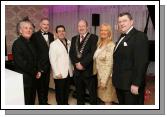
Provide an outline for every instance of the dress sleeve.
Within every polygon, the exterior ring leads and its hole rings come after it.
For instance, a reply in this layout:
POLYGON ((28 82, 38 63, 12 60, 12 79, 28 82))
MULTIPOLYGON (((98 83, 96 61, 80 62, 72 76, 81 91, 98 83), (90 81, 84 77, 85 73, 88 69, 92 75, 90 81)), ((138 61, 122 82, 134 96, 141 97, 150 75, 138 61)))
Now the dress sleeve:
POLYGON ((108 81, 108 80, 112 74, 113 64, 113 55, 114 45, 113 44, 110 44, 106 47, 105 52, 106 56, 105 54, 106 58, 105 56, 105 63, 103 67, 104 71, 102 74, 103 74, 101 81, 102 84, 106 86, 108 81))

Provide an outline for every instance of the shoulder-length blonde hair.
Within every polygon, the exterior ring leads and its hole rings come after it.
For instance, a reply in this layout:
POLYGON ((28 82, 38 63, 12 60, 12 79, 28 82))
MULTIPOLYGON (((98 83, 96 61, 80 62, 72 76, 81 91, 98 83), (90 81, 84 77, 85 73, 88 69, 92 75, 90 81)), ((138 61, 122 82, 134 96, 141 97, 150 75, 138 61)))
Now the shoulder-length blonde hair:
MULTIPOLYGON (((109 34, 107 40, 106 39, 107 43, 108 43, 112 41, 112 30, 111 25, 107 24, 108 23, 104 23, 100 25, 100 30, 103 26, 107 27, 108 33, 109 34)), ((101 37, 101 36, 99 31, 99 39, 97 45, 98 46, 104 41, 101 37)))

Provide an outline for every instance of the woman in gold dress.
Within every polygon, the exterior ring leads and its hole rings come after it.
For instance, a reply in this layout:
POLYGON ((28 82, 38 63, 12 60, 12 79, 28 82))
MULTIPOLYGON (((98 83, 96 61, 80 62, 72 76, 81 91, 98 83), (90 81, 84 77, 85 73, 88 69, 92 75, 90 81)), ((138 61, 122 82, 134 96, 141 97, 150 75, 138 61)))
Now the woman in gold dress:
POLYGON ((117 101, 116 92, 114 86, 112 84, 112 76, 113 58, 113 53, 115 44, 114 43, 112 39, 112 30, 110 25, 108 24, 102 24, 100 27, 100 34, 99 32, 100 37, 97 44, 97 48, 94 55, 94 74, 97 74, 98 83, 98 87, 97 92, 98 92, 98 96, 106 105, 111 104, 114 100, 114 102, 117 101))

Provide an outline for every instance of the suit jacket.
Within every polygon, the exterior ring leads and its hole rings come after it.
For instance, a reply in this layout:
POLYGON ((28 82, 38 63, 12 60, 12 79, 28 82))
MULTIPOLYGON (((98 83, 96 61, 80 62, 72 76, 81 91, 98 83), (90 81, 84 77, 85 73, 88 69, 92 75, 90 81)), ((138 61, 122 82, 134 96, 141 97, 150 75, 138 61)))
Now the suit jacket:
POLYGON ((73 70, 72 66, 69 56, 70 42, 71 41, 67 40, 67 51, 66 49, 62 42, 58 39, 57 39, 50 44, 49 56, 51 65, 53 72, 53 78, 57 79, 57 77, 56 76, 60 74, 61 74, 63 78, 67 78, 69 72, 69 74, 72 78, 73 70))
MULTIPOLYGON (((35 32, 32 36, 32 40, 34 44, 35 48, 36 46, 37 53, 38 65, 38 69, 39 71, 43 71, 45 73, 49 72, 50 68, 49 55, 49 48, 43 36, 41 31, 37 31, 39 32, 35 32)), ((48 32, 49 45, 52 41, 54 41, 54 37, 52 33, 48 32)))
MULTIPOLYGON (((76 76, 80 75, 84 77, 88 77, 92 75, 93 75, 93 56, 96 49, 97 42, 98 40, 98 36, 94 35, 95 34, 90 34, 90 36, 83 50, 82 57, 80 58, 77 57, 76 46, 76 41, 80 39, 80 37, 81 36, 77 35, 73 37, 72 38, 71 46, 70 51, 69 55, 70 53, 70 56, 71 60, 74 67, 74 75, 78 75, 76 76), (84 70, 77 70, 75 67, 75 63, 77 63, 80 62, 83 66, 86 69, 84 70)), ((85 36, 85 38, 87 37, 89 33, 85 36)), ((79 42, 78 45, 80 45, 80 41, 77 42, 79 42)))
POLYGON ((131 85, 133 84, 138 86, 141 87, 144 83, 145 74, 147 69, 148 63, 148 39, 146 35, 142 32, 139 31, 134 28, 133 28, 122 41, 117 48, 114 53, 113 58, 114 61, 113 66, 113 76, 112 74, 113 79, 113 83, 117 89, 130 90, 131 85))
POLYGON ((36 53, 35 48, 34 48, 32 43, 31 41, 27 41, 24 37, 20 36, 13 44, 12 51, 14 57, 15 71, 19 72, 19 73, 23 74, 24 87, 32 87, 33 83, 35 79, 35 75, 37 71, 37 65, 36 58, 37 60, 36 53))

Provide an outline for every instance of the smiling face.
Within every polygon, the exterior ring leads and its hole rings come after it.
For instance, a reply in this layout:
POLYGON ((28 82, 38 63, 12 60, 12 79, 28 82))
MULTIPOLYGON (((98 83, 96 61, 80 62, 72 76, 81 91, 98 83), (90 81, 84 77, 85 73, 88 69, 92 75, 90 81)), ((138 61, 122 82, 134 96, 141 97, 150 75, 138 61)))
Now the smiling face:
POLYGON ((106 39, 110 37, 111 37, 110 27, 107 25, 103 25, 105 24, 101 25, 100 30, 100 36, 102 39, 106 39))
POLYGON ((40 27, 43 32, 48 32, 49 30, 49 21, 45 19, 40 22, 40 27))
POLYGON ((133 20, 128 17, 128 15, 122 15, 124 16, 119 16, 118 21, 118 26, 119 30, 121 33, 125 33, 130 29, 133 24, 133 20))
POLYGON ((87 21, 81 20, 78 22, 78 31, 80 35, 83 35, 88 32, 88 26, 86 22, 87 21))
POLYGON ((57 28, 56 36, 60 39, 65 39, 65 29, 62 27, 58 27, 60 28, 57 28))
POLYGON ((29 39, 31 36, 33 32, 33 28, 31 23, 29 22, 21 22, 20 25, 20 33, 24 38, 29 39))

